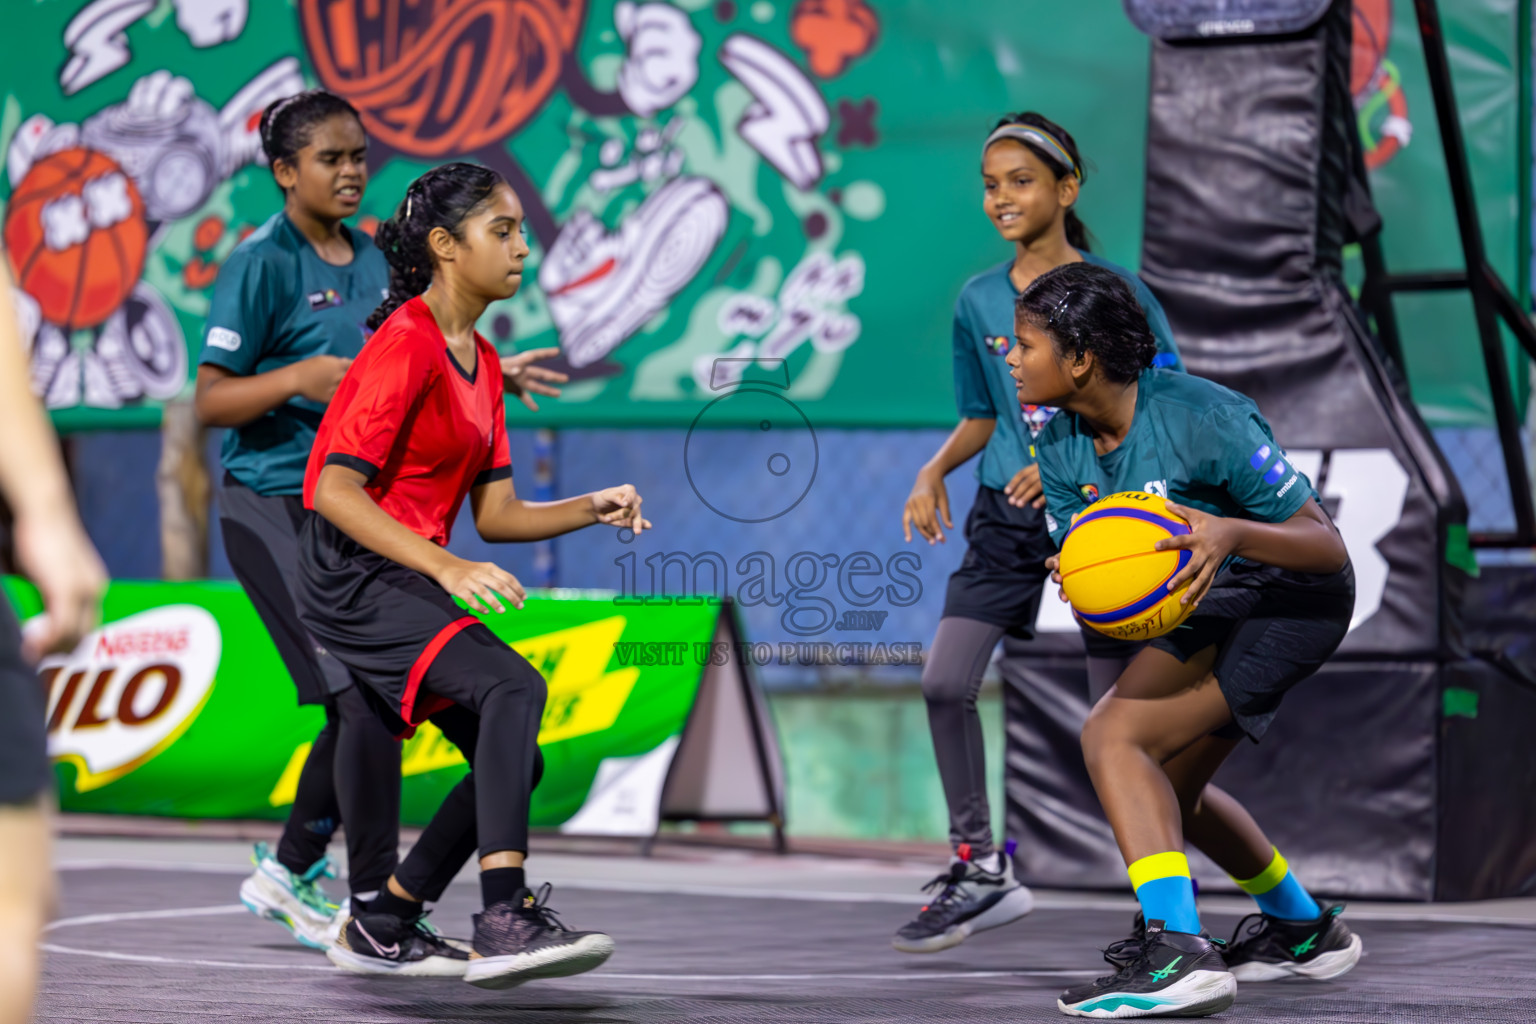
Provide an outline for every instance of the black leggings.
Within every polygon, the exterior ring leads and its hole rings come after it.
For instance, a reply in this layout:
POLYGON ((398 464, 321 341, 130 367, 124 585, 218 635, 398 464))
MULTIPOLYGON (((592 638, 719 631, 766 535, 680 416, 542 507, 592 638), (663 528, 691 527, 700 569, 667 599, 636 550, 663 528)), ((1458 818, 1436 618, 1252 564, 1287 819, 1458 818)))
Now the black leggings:
POLYGON ((278 846, 277 859, 288 869, 300 874, 322 857, 338 822, 346 825, 349 869, 348 884, 352 894, 368 894, 380 889, 394 869, 398 856, 398 827, 400 800, 400 747, 366 701, 356 685, 334 697, 326 707, 326 725, 316 737, 301 772, 294 803, 278 846))
POLYGON ((542 776, 543 760, 536 741, 547 695, 546 681, 530 663, 478 623, 459 633, 443 647, 425 674, 422 689, 457 703, 428 717, 462 753, 472 768, 447 796, 395 874, 398 882, 410 895, 427 902, 436 901, 478 847, 481 856, 504 851, 527 852, 530 797, 542 776))

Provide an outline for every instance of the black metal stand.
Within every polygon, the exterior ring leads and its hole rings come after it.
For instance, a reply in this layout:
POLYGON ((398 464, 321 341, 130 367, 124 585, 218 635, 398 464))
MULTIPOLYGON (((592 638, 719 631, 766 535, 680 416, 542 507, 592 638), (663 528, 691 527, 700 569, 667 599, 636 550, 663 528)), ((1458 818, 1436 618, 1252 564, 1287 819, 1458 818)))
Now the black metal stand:
POLYGON ((1429 82, 1431 87, 1465 263, 1465 270, 1395 274, 1387 273, 1377 238, 1361 243, 1367 274, 1362 303, 1371 311, 1385 349, 1402 365, 1401 344, 1391 303, 1394 293, 1468 289, 1471 295, 1515 520, 1513 533, 1474 534, 1471 539, 1474 547, 1536 547, 1536 510, 1520 432, 1520 423, 1499 329, 1501 319, 1529 357, 1536 360, 1536 328, 1487 260, 1439 13, 1436 0, 1414 0, 1429 82))

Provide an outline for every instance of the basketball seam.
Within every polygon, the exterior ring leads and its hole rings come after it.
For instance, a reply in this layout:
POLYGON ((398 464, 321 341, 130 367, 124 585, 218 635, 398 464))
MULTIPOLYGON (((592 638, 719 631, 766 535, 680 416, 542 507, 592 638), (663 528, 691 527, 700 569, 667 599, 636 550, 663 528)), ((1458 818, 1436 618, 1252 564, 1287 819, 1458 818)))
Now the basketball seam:
POLYGON ((1167 551, 1159 551, 1154 549, 1150 551, 1138 552, 1114 557, 1082 566, 1063 574, 1063 582, 1072 576, 1088 570, 1114 564, 1118 562, 1130 559, 1144 557, 1149 554, 1167 554, 1171 552, 1185 549, 1171 549, 1167 551))
POLYGON ((76 279, 72 292, 70 308, 64 323, 59 325, 69 330, 77 329, 74 320, 80 302, 84 280, 89 265, 89 247, 96 238, 97 232, 92 230, 80 245, 80 256, 76 279))

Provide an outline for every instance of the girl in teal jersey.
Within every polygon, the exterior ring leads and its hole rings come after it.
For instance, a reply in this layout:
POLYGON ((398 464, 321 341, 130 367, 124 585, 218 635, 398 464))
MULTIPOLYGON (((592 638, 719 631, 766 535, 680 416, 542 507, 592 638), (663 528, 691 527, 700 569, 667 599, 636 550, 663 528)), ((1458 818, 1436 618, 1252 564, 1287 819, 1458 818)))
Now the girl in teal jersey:
POLYGON ((399 744, 367 705, 346 668, 315 642, 298 620, 293 594, 304 468, 326 403, 368 335, 362 324, 388 288, 388 266, 367 235, 343 222, 357 213, 367 182, 367 138, 357 113, 344 99, 316 89, 277 101, 264 111, 260 125, 261 141, 284 199, 283 208, 238 245, 220 269, 208 318, 196 384, 196 412, 205 424, 228 428, 223 447, 224 477, 219 498, 222 531, 231 566, 264 622, 298 690, 299 703, 323 705, 327 721, 309 750, 280 842, 274 851, 258 844, 255 871, 241 886, 241 899, 253 913, 280 923, 305 945, 326 947, 338 912, 317 883, 327 871, 326 847, 335 828, 346 823, 352 898, 361 904, 381 887, 398 860, 399 744))
POLYGON ((1119 947, 1115 974, 1064 993, 1057 1005, 1067 1014, 1087 1016, 1194 1016, 1218 1012, 1233 1003, 1237 981, 1291 977, 1332 978, 1350 969, 1360 956, 1360 941, 1337 917, 1340 907, 1319 908, 1242 805, 1208 782, 1243 735, 1260 740, 1287 690, 1319 669, 1348 632, 1355 595, 1347 549, 1304 474, 1290 464, 1252 400, 1212 382, 1151 367, 1155 346, 1139 303, 1119 275, 1079 263, 1042 274, 1017 302, 1017 345, 1007 359, 1021 400, 1061 408, 1037 439, 1048 526, 1058 544, 1093 496, 1132 491, 1163 495, 1189 526, 1156 546, 1188 553, 1166 592, 1190 585, 1182 601, 1194 608, 1185 623, 1138 653, 1092 712, 1082 734, 1084 757, 1143 909, 1139 933, 1119 947), (1202 933, 1184 851, 1186 840, 1207 854, 1257 900, 1261 912, 1244 923, 1223 957, 1202 933))
POLYGON ((967 550, 961 568, 951 576, 940 623, 926 660, 922 680, 936 755, 950 816, 953 856, 949 870, 930 884, 937 891, 917 917, 897 931, 892 946, 903 952, 930 952, 958 944, 971 933, 1015 921, 1031 908, 1030 893, 1014 879, 1009 856, 995 848, 986 783, 982 733, 976 702, 985 666, 1002 635, 1031 638, 1046 573, 1043 561, 1054 551, 1045 528, 1033 437, 1054 410, 1041 405, 1021 408, 1005 360, 1013 338, 1014 303, 1036 277, 1056 266, 1089 263, 1119 275, 1133 288, 1157 334, 1160 366, 1181 367, 1163 310, 1137 277, 1089 252, 1089 234, 1074 210, 1084 178, 1083 161, 1070 133, 1037 113, 1024 113, 1001 119, 983 143, 980 166, 984 214, 1013 249, 1010 258, 973 278, 963 287, 955 307, 952 338, 956 399, 961 422, 919 474, 904 511, 903 528, 909 542, 914 528, 931 544, 944 542, 951 525, 945 476, 979 453, 978 490, 965 527, 967 550))

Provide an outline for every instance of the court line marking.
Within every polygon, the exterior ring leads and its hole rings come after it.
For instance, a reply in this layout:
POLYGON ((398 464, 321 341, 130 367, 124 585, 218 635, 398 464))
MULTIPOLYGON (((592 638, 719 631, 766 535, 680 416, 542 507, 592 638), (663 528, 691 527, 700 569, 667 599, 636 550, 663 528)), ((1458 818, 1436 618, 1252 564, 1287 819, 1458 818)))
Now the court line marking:
POLYGON ((323 966, 302 964, 272 964, 176 958, 142 954, 130 954, 107 951, 87 950, 50 943, 41 943, 40 948, 49 953, 78 955, 116 961, 167 966, 190 966, 253 970, 316 971, 339 973, 339 969, 330 965, 323 966))
MULTIPOLYGON (((939 979, 950 980, 1019 977, 1073 977, 1098 975, 1102 971, 1019 969, 934 972, 872 972, 769 974, 684 974, 604 972, 592 976, 619 981, 687 981, 710 982, 855 980, 891 981, 898 980, 939 979)), ((43 943, 40 947, 49 952, 144 964, 266 970, 293 970, 338 972, 336 967, 302 964, 234 962, 82 949, 53 943, 43 943)), ((250 912, 242 903, 178 909, 164 909, 83 915, 51 922, 43 929, 48 932, 63 928, 130 921, 240 914, 250 912)))
POLYGON ((233 904, 181 909, 169 909, 121 912, 86 915, 52 921, 45 925, 44 932, 49 932, 59 928, 98 924, 114 923, 122 921, 208 916, 230 914, 241 911, 250 912, 243 904, 233 904))
MULTIPOLYGON (((632 893, 811 902, 909 904, 917 903, 917 895, 784 889, 770 889, 644 882, 564 880, 555 882, 560 887, 579 891, 632 893)), ((1466 924, 1536 929, 1536 922, 1489 915, 1400 912, 1393 910, 1351 909, 1346 912, 1351 920, 1377 922, 1466 924)), ((249 866, 200 862, 181 864, 95 859, 60 861, 54 868, 58 871, 115 869, 235 875, 250 874, 249 866)), ((1048 895, 1036 896, 1035 909, 1094 911, 1134 911, 1138 905, 1130 898, 1048 895)), ((1209 917, 1241 917, 1253 912, 1253 907, 1235 908, 1212 906, 1202 912, 1209 917)), ((1218 894, 1219 899, 1237 899, 1229 894, 1218 894)))

